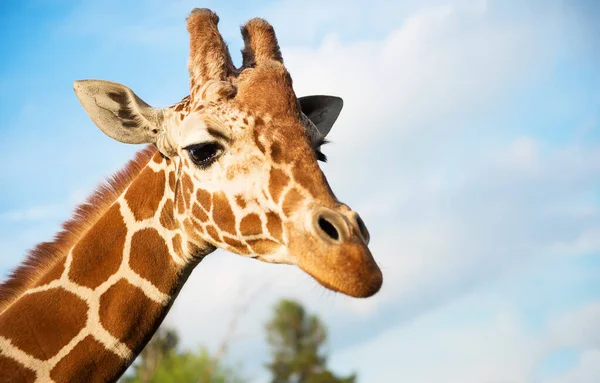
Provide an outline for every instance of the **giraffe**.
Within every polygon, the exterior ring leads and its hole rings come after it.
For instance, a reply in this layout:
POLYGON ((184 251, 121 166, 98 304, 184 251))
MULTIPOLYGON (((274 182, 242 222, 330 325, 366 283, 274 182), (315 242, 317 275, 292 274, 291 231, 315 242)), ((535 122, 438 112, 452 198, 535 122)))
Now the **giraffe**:
POLYGON ((193 269, 210 253, 218 248, 266 262, 296 265, 328 289, 355 297, 370 297, 382 287, 382 274, 368 248, 369 234, 360 216, 335 197, 317 161, 325 158, 319 149, 341 110, 342 99, 331 96, 296 97, 272 26, 262 19, 251 19, 241 29, 244 42, 242 67, 236 69, 217 27, 219 17, 208 9, 195 9, 188 15, 190 95, 170 107, 159 109, 147 104, 126 86, 96 79, 74 82, 75 94, 93 122, 112 139, 129 144, 148 144, 133 160, 82 204, 53 241, 40 244, 0 287, 0 382, 104 382, 118 379, 156 331, 193 269))

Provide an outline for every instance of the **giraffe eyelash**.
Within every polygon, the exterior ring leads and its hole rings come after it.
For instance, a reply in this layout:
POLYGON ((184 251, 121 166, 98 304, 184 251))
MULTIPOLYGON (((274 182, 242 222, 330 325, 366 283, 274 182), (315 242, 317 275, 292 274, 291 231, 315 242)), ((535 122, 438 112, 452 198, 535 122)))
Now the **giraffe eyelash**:
POLYGON ((332 141, 327 140, 326 138, 322 137, 323 138, 319 138, 316 143, 315 146, 317 149, 324 145, 328 144, 332 141))
POLYGON ((319 150, 316 151, 317 160, 323 162, 327 162, 327 156, 319 150))
POLYGON ((326 138, 321 138, 317 143, 315 151, 316 157, 317 155, 317 160, 323 162, 327 162, 327 157, 323 152, 322 154, 321 148, 322 146, 327 144, 331 142, 325 139, 326 138))

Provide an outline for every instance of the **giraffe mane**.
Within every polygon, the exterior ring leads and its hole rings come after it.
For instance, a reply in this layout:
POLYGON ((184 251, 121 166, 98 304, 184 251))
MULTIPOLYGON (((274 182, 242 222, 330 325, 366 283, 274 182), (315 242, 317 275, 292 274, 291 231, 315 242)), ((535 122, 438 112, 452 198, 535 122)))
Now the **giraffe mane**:
POLYGON ((105 212, 127 188, 158 151, 154 146, 150 145, 136 153, 134 158, 127 163, 124 167, 99 185, 95 189, 86 200, 75 208, 72 217, 61 225, 63 230, 57 233, 53 240, 37 244, 33 249, 29 251, 25 260, 11 272, 7 279, 0 284, 0 313, 4 310, 30 286, 35 283, 49 268, 53 267, 86 232, 91 229, 105 212))

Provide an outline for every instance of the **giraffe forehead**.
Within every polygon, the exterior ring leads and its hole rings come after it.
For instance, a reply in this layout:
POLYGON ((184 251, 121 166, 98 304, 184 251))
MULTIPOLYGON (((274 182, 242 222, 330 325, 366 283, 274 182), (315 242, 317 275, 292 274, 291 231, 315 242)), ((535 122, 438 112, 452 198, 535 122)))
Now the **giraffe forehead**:
POLYGON ((300 106, 293 89, 291 76, 282 63, 272 61, 270 63, 254 68, 244 70, 238 79, 238 91, 235 98, 238 102, 256 113, 269 114, 277 118, 286 118, 297 119, 299 116, 300 106))
POLYGON ((270 160, 276 163, 287 162, 296 162, 300 157, 304 157, 303 153, 311 153, 313 149, 312 138, 308 130, 299 122, 290 122, 286 121, 282 122, 272 121, 263 126, 256 128, 256 132, 254 132, 255 140, 259 142, 263 145, 265 153, 269 156, 270 160))
MULTIPOLYGON (((255 113, 251 111, 239 109, 239 104, 231 101, 221 103, 208 103, 198 110, 190 113, 182 122, 178 130, 178 142, 181 149, 199 143, 220 140, 225 136, 227 142, 222 141, 226 147, 225 152, 220 160, 208 169, 202 170, 202 174, 195 174, 198 181, 202 180, 205 188, 217 191, 225 184, 234 191, 247 193, 252 189, 258 190, 268 182, 268 173, 272 165, 285 165, 308 168, 300 164, 304 161, 315 162, 313 152, 316 135, 310 130, 312 123, 301 114, 297 120, 275 118, 267 113, 255 113)), ((308 166, 311 170, 315 166, 308 166)), ((188 155, 182 151, 183 156, 188 155)), ((189 164, 193 170, 193 165, 189 164)))
POLYGON ((183 117, 182 121, 176 123, 171 129, 171 137, 181 147, 185 147, 197 143, 215 140, 215 133, 222 138, 233 139, 246 129, 247 115, 244 111, 238 110, 226 104, 220 104, 208 103, 201 104, 194 110, 183 117))
POLYGON ((185 118, 173 134, 175 138, 176 142, 178 142, 180 147, 186 147, 192 144, 209 141, 211 136, 208 132, 206 122, 200 112, 192 112, 185 118))
MULTIPOLYGON (((314 148, 322 137, 313 123, 301 112, 297 114, 295 106, 297 100, 293 92, 283 98, 292 98, 294 102, 288 101, 294 105, 287 114, 278 113, 275 107, 268 97, 264 97, 261 103, 245 104, 238 99, 220 99, 219 102, 209 101, 199 103, 190 111, 185 112, 181 111, 181 119, 174 118, 175 125, 171 136, 182 148, 195 143, 210 141, 214 138, 208 132, 209 127, 224 131, 227 136, 238 141, 242 141, 244 145, 249 145, 244 140, 250 136, 254 135, 254 144, 264 153, 264 146, 273 143, 278 143, 278 146, 291 146, 296 148, 300 145, 304 151, 307 147, 303 144, 308 142, 310 148, 314 148), (263 143, 257 142, 257 136, 263 143), (267 107, 260 107, 266 102, 267 107), (273 105, 272 109, 267 106, 273 105)), ((263 98, 255 97, 255 101, 263 98)))

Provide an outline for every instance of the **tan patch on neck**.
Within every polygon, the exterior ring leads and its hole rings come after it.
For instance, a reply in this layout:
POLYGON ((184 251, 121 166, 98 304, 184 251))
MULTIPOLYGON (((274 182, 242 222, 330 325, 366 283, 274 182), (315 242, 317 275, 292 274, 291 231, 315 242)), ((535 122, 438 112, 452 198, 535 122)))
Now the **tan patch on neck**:
POLYGON ((247 241, 248 244, 256 254, 271 254, 276 251, 279 246, 278 244, 270 240, 262 239, 257 239, 255 240, 251 240, 247 241))
POLYGON ((232 210, 227 198, 223 192, 220 192, 213 194, 213 204, 214 204, 212 213, 213 221, 220 229, 233 234, 236 234, 235 222, 235 216, 232 210))
POLYGON ((114 204, 97 223, 92 230, 88 232, 76 246, 72 250, 73 258, 69 273, 69 278, 76 283, 93 289, 97 287, 117 271, 120 265, 124 248, 126 233, 127 233, 124 221, 120 213, 118 204, 114 204))
POLYGON ((217 231, 213 226, 209 225, 210 226, 207 226, 206 230, 210 237, 213 239, 215 243, 219 243, 221 240, 217 231))
POLYGON ((194 204, 192 210, 192 214, 193 214, 195 218, 202 222, 206 222, 208 219, 209 218, 207 214, 200 208, 198 204, 194 204))
POLYGON ((133 235, 131 245, 130 259, 129 263, 133 271, 149 281, 163 293, 167 294, 171 293, 170 288, 174 285, 179 273, 179 269, 173 262, 166 244, 164 240, 155 229, 149 228, 137 232, 133 235))
POLYGON ((100 383, 114 381, 121 373, 125 368, 125 361, 113 353, 105 349, 105 347, 91 336, 88 336, 75 346, 73 350, 58 363, 51 372, 50 376, 56 382, 73 382, 100 383))
POLYGON ((172 192, 176 191, 175 190, 175 173, 176 172, 173 171, 169 172, 169 186, 172 192))
POLYGON ((167 199, 165 203, 161 212, 159 220, 161 225, 166 229, 171 231, 177 229, 179 226, 173 215, 174 213, 174 207, 173 203, 171 199, 167 199))
POLYGON ((212 203, 212 194, 202 189, 198 189, 196 195, 197 200, 200 204, 206 211, 210 211, 212 203))
POLYGON ((204 230, 202 226, 196 226, 193 222, 191 218, 186 218, 183 224, 185 231, 187 234, 193 241, 204 242, 207 240, 199 235, 204 233, 204 230))
POLYGON ((36 378, 35 372, 26 368, 19 363, 15 361, 4 356, 0 355, 0 382, 28 383, 34 382, 36 378))
POLYGON ((283 230, 282 226, 282 222, 279 216, 273 212, 269 212, 266 214, 267 218, 267 228, 269 232, 272 236, 282 242, 282 234, 283 230))
POLYGON ((87 306, 84 301, 73 294, 61 289, 54 289, 24 296, 13 304, 10 311, 5 312, 0 318, 0 335, 10 339, 13 344, 24 352, 38 359, 45 360, 55 355, 81 330, 85 327, 87 315, 87 306))
POLYGON ((156 173, 149 167, 142 171, 136 180, 132 184, 126 192, 125 197, 129 207, 133 213, 136 220, 138 221, 150 218, 156 213, 160 202, 165 192, 165 175, 163 171, 156 173))
POLYGON ((246 236, 257 235, 262 233, 262 222, 260 218, 257 214, 252 213, 247 215, 241 220, 240 225, 240 231, 242 236, 246 236))
POLYGON ((180 215, 185 213, 184 200, 181 190, 180 192, 179 190, 178 195, 175 196, 175 197, 177 201, 177 211, 180 215))
POLYGON ((236 251, 240 254, 249 254, 249 252, 245 244, 244 244, 238 240, 224 235, 223 239, 226 244, 236 249, 236 251))
POLYGON ((167 310, 164 307, 149 299, 141 290, 124 280, 120 280, 103 294, 100 299, 100 321, 103 327, 111 334, 135 352, 138 351, 148 338, 150 338, 158 325, 159 318, 162 312, 167 310))
POLYGON ((189 175, 184 173, 182 176, 183 195, 186 201, 189 201, 194 188, 192 181, 189 175))
POLYGON ((180 234, 176 234, 173 238, 172 241, 172 245, 175 252, 175 253, 181 257, 183 256, 182 239, 182 238, 180 234))

